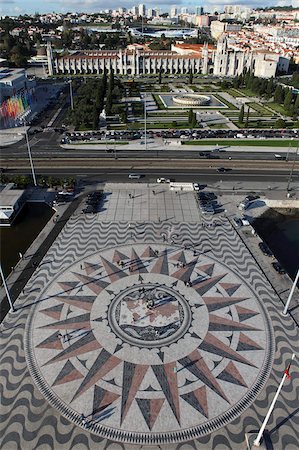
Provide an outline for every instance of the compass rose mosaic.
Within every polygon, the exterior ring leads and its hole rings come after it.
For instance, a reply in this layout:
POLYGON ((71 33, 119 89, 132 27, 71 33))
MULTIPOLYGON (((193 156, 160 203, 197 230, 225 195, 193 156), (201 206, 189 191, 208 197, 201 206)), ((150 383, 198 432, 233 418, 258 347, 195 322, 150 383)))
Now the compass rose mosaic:
POLYGON ((272 330, 267 313, 251 287, 228 267, 206 255, 172 245, 138 244, 103 250, 77 262, 55 278, 41 295, 28 320, 25 339, 26 357, 33 379, 50 403, 69 419, 97 434, 118 441, 148 444, 184 441, 207 434, 225 425, 240 415, 251 404, 266 382, 272 365, 272 330))

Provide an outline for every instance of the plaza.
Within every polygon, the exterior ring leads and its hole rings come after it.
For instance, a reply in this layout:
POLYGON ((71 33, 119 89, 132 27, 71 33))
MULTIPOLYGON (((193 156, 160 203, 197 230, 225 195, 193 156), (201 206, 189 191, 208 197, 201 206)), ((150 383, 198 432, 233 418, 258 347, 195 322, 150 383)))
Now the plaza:
MULTIPOLYGON (((167 185, 125 184, 106 184, 100 211, 96 214, 82 214, 82 203, 69 219, 16 302, 16 312, 8 315, 2 324, 1 382, 4 387, 2 406, 2 448, 40 448, 133 449, 152 448, 175 449, 245 449, 245 432, 258 430, 292 352, 298 353, 298 332, 290 317, 285 318, 278 313, 282 307, 273 288, 259 268, 244 240, 225 214, 209 217, 202 217, 194 192, 171 192, 167 185)), ((296 406, 296 364, 294 362, 292 379, 282 392, 269 423, 271 441, 277 448, 296 449, 298 440, 298 430, 292 416, 296 406)))

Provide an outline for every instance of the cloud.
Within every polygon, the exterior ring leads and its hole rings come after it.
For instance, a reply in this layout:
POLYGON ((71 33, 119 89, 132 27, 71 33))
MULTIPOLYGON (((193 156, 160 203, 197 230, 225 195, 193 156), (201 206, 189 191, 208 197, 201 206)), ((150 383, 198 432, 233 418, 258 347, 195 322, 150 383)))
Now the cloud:
POLYGON ((4 4, 14 4, 15 2, 15 0, 1 0, 1 3, 4 4))

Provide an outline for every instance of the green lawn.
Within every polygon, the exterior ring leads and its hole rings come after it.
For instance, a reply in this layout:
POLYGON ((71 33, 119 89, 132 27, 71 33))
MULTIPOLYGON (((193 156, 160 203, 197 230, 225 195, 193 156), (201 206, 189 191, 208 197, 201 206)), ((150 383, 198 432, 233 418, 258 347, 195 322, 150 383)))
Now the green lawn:
POLYGON ((71 145, 80 145, 84 144, 93 145, 126 145, 130 143, 126 141, 116 141, 108 140, 110 141, 92 142, 89 141, 85 142, 72 142, 71 145))
POLYGON ((283 105, 275 103, 276 102, 271 102, 267 104, 270 108, 284 115, 288 115, 283 106, 283 105))
POLYGON ((268 139, 263 140, 257 139, 258 140, 243 139, 245 140, 235 139, 231 140, 227 139, 217 139, 219 140, 209 139, 210 140, 204 139, 206 140, 183 141, 182 144, 185 145, 214 145, 212 146, 218 145, 241 146, 249 146, 272 147, 287 147, 295 142, 289 139, 271 140, 266 140, 268 139))
POLYGON ((272 116, 273 114, 267 109, 262 105, 258 104, 260 103, 252 102, 247 103, 248 106, 258 112, 263 116, 272 116))
MULTIPOLYGON (((226 100, 220 95, 215 93, 213 93, 213 96, 228 107, 229 109, 233 110, 237 110, 237 108, 232 104, 226 100)), ((215 109, 217 109, 216 107, 215 109)))

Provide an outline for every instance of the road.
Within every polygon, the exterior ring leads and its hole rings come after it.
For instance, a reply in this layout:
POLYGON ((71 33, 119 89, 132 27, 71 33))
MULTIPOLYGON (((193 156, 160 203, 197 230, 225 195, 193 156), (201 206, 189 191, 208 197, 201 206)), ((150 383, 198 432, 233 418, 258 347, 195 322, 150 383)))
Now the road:
MULTIPOLYGON (((89 144, 89 148, 83 148, 80 144, 74 149, 64 149, 59 144, 61 137, 59 133, 52 131, 46 131, 30 137, 30 142, 33 158, 65 157, 76 158, 108 157, 114 160, 115 156, 123 158, 144 158, 151 157, 160 158, 189 159, 204 159, 204 157, 199 157, 200 153, 208 149, 204 146, 199 146, 195 149, 188 146, 167 147, 150 140, 147 151, 143 149, 139 141, 130 141, 130 149, 125 148, 121 145, 114 145, 113 141, 106 145, 97 146, 89 144), (106 153, 109 148, 112 153, 106 153)), ((274 153, 281 151, 278 149, 261 148, 261 151, 256 152, 253 148, 248 151, 239 151, 234 148, 227 147, 216 153, 220 160, 258 160, 256 159, 270 161, 274 159, 274 153)), ((2 159, 9 158, 17 158, 27 155, 27 149, 24 139, 10 146, 0 148, 0 155, 2 159)), ((289 158, 292 159, 291 153, 289 158)), ((212 149, 217 147, 213 146, 212 149)))

